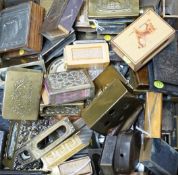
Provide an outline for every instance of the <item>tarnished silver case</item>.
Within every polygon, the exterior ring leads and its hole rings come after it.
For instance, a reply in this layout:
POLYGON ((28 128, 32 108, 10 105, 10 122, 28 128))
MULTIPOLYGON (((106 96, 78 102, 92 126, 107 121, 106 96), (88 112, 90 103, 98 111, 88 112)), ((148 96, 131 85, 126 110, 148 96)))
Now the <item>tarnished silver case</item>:
POLYGON ((51 74, 49 74, 47 78, 45 80, 45 90, 46 88, 48 94, 49 104, 59 104, 77 101, 82 100, 89 98, 93 98, 94 96, 95 90, 94 85, 90 78, 89 77, 88 73, 84 70, 71 70, 73 71, 62 72, 51 74))

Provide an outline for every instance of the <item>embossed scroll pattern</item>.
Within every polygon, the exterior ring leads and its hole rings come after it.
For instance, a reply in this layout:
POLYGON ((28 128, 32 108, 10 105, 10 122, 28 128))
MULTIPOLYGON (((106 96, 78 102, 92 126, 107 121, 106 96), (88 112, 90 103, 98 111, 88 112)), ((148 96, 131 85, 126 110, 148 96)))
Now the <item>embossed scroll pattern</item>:
POLYGON ((19 117, 24 117, 26 113, 27 114, 31 112, 31 108, 30 107, 33 99, 32 98, 32 81, 30 81, 28 77, 24 77, 23 79, 16 80, 14 83, 13 88, 13 92, 11 96, 12 110, 15 114, 21 116, 19 117))

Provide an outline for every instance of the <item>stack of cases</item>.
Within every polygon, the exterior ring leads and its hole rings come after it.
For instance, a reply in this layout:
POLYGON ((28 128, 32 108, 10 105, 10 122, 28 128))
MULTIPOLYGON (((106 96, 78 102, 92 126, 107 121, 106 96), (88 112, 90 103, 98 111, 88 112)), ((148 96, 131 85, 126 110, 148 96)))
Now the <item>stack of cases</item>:
POLYGON ((178 165, 178 68, 177 22, 178 18, 177 12, 178 6, 177 0, 66 0, 3 0, 0 9, 0 104, 1 108, 0 125, 0 174, 35 175, 93 175, 116 175, 120 174, 129 175, 177 175, 178 165))

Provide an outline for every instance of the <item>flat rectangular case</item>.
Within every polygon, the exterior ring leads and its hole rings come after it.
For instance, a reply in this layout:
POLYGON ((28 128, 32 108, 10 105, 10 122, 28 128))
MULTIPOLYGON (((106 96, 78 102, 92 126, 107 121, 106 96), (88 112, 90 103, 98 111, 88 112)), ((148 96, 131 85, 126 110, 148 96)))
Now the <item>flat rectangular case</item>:
POLYGON ((45 80, 45 88, 47 91, 50 105, 51 104, 59 104, 77 101, 86 99, 94 97, 95 91, 94 85, 92 81, 89 77, 88 73, 84 70, 71 70, 73 71, 62 72, 51 74, 49 74, 47 78, 45 80))
POLYGON ((106 43, 97 43, 95 44, 83 44, 69 45, 65 47, 64 52, 64 57, 65 63, 68 69, 83 68, 96 67, 94 66, 102 67, 106 67, 109 63, 110 62, 109 57, 109 51, 108 44, 106 43))
POLYGON ((139 70, 142 67, 151 59, 165 47, 172 41, 175 35, 175 30, 167 23, 156 13, 152 10, 148 10, 140 17, 134 22, 130 25, 122 32, 112 39, 111 44, 112 42, 113 49, 128 65, 135 71, 139 70))

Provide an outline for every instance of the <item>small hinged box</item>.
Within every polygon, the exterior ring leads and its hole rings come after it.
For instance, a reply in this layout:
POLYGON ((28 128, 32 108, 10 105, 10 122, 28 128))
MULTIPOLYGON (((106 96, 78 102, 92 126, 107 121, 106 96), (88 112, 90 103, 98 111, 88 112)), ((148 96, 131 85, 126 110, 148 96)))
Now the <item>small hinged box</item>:
POLYGON ((93 98, 95 93, 94 86, 93 82, 92 81, 89 77, 88 73, 84 70, 73 70, 71 71, 61 72, 50 74, 48 76, 45 80, 45 88, 48 98, 48 103, 51 104, 59 104, 77 101, 82 100, 89 98, 93 98))
POLYGON ((43 35, 50 40, 53 40, 59 37, 64 37, 68 35, 72 29, 72 27, 76 19, 81 7, 83 3, 83 0, 54 0, 44 21, 41 31, 42 35, 43 35))
POLYGON ((5 119, 16 120, 37 120, 39 111, 41 94, 42 83, 43 79, 43 75, 40 71, 27 69, 23 68, 17 68, 13 67, 8 69, 6 77, 3 104, 2 115, 5 119))
POLYGON ((40 33, 40 29, 43 21, 44 13, 44 8, 43 8, 37 4, 32 2, 28 2, 26 3, 22 3, 18 5, 8 8, 7 8, 0 12, 0 24, 1 22, 0 29, 0 53, 5 52, 13 51, 17 51, 21 49, 28 52, 37 53, 41 51, 42 45, 42 37, 40 33))
POLYGON ((81 44, 69 45, 65 47, 64 51, 64 55, 65 59, 64 59, 67 69, 81 68, 100 67, 106 67, 109 63, 110 62, 109 57, 109 51, 108 44, 106 43, 92 43, 88 44, 81 44))
POLYGON ((130 67, 135 71, 139 70, 142 67, 152 58, 171 42, 174 39, 175 35, 175 30, 167 23, 156 13, 152 10, 151 9, 149 10, 130 25, 122 32, 115 37, 111 41, 113 49, 130 67))

